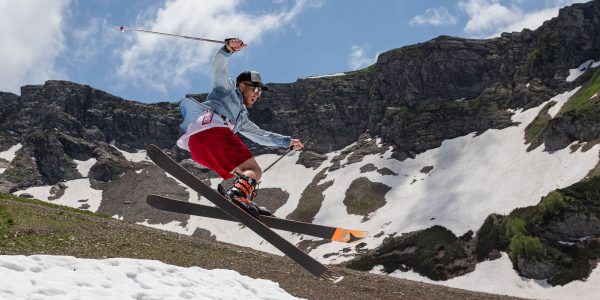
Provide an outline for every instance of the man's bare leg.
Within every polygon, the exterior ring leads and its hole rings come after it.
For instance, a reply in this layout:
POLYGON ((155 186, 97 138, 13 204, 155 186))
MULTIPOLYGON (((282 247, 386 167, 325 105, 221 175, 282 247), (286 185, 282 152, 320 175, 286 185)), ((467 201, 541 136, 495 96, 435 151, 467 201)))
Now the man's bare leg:
POLYGON ((262 176, 262 171, 255 159, 256 158, 252 157, 251 158, 247 160, 238 166, 234 169, 234 172, 238 172, 247 176, 259 182, 262 176))

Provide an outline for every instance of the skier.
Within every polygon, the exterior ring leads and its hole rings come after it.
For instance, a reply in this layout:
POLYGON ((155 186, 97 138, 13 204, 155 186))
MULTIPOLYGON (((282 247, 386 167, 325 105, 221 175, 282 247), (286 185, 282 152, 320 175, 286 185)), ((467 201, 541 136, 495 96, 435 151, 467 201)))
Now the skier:
POLYGON ((242 40, 235 38, 225 40, 225 45, 216 52, 212 62, 212 89, 205 102, 200 103, 190 98, 185 98, 180 101, 180 110, 183 116, 184 120, 180 127, 186 132, 177 142, 178 147, 189 151, 193 159, 200 164, 213 170, 225 180, 237 176, 232 185, 224 194, 230 200, 256 217, 260 215, 273 215, 265 208, 257 205, 253 202, 262 174, 260 167, 246 146, 235 133, 239 132, 254 142, 267 146, 273 146, 298 150, 304 147, 303 143, 297 139, 263 130, 248 119, 248 111, 268 87, 264 85, 258 72, 254 71, 245 71, 237 76, 235 83, 229 77, 227 69, 227 63, 230 56, 246 47, 242 40))

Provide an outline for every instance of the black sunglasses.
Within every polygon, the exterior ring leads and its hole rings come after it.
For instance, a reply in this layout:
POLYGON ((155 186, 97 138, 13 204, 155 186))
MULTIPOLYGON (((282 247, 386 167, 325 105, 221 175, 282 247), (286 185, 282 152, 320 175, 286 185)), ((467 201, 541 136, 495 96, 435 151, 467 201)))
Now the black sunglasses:
POLYGON ((245 82, 240 82, 245 85, 254 87, 254 92, 259 94, 260 96, 262 93, 262 88, 254 85, 254 84, 249 83, 245 82))

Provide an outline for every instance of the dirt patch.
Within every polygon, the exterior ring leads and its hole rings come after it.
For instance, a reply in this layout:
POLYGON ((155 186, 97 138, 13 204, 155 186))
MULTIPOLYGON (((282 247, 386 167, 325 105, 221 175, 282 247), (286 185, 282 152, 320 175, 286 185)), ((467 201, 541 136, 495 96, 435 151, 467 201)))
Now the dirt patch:
POLYGON ((205 229, 199 228, 197 228, 192 235, 192 236, 202 238, 204 239, 216 241, 216 236, 214 235, 209 231, 205 229))
POLYGON ((280 208, 286 203, 289 198, 289 193, 279 188, 260 188, 255 199, 256 203, 268 209, 269 211, 274 212, 280 208))
POLYGON ((327 156, 322 154, 317 153, 312 151, 302 151, 297 162, 297 163, 302 165, 308 168, 311 168, 315 170, 326 160, 327 160, 327 156))
POLYGON ((432 166, 427 166, 423 167, 420 171, 420 173, 424 174, 428 174, 435 168, 432 166))
POLYGON ((297 246, 298 248, 306 252, 308 252, 322 245, 327 244, 332 242, 329 240, 322 240, 318 241, 310 240, 304 240, 297 244, 297 246))
POLYGON ((365 165, 360 168, 360 172, 363 173, 369 172, 377 170, 377 168, 374 164, 370 163, 370 164, 365 165))
POLYGON ((386 176, 387 175, 391 175, 395 176, 399 175, 391 170, 391 169, 384 167, 385 168, 378 169, 377 172, 382 175, 386 176))
POLYGON ((56 184, 51 188, 50 193, 51 194, 48 198, 49 201, 55 200, 60 198, 64 195, 66 188, 67 188, 65 184, 61 182, 56 184))
POLYGON ((295 220, 306 222, 312 222, 319 211, 323 201, 324 201, 324 197, 323 192, 332 185, 334 181, 332 180, 319 184, 319 182, 326 178, 325 173, 327 169, 325 169, 318 173, 311 183, 306 188, 303 192, 296 209, 285 218, 295 220))
POLYGON ((364 177, 361 177, 353 181, 347 191, 343 202, 346 206, 347 212, 350 214, 362 215, 367 219, 368 215, 385 205, 385 195, 391 188, 381 183, 375 183, 364 177))
POLYGON ((186 201, 189 197, 188 192, 172 178, 165 175, 164 171, 158 167, 152 164, 148 164, 139 173, 133 170, 126 171, 119 179, 106 183, 103 187, 103 199, 99 208, 98 212, 106 214, 111 216, 118 215, 125 221, 134 222, 143 222, 146 220, 151 224, 164 224, 174 221, 179 221, 184 227, 189 218, 187 215, 175 213, 166 212, 150 207, 146 202, 146 196, 150 194, 156 194, 186 201))
POLYGON ((332 171, 351 164, 361 162, 365 156, 369 155, 378 154, 382 154, 386 152, 389 148, 389 146, 381 146, 377 145, 376 140, 372 138, 367 134, 362 134, 356 144, 349 148, 344 150, 338 155, 332 159, 332 166, 328 167, 332 171), (342 167, 341 161, 347 157, 348 158, 346 163, 342 167))

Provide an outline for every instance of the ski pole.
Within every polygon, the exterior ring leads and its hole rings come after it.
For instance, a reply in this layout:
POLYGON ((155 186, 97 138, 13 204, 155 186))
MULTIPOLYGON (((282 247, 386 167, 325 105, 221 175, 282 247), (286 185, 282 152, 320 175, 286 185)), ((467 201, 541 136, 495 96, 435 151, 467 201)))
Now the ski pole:
POLYGON ((176 37, 200 41, 210 42, 215 43, 224 44, 227 42, 217 40, 202 38, 187 36, 174 34, 151 31, 137 28, 127 28, 123 25, 118 25, 120 26, 114 26, 112 27, 118 28, 121 32, 130 31, 134 31, 146 33, 176 37))
POLYGON ((275 161, 265 169, 261 172, 264 173, 267 171, 283 158, 292 151, 293 147, 292 145, 283 155, 282 155, 275 161))

